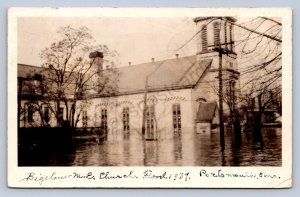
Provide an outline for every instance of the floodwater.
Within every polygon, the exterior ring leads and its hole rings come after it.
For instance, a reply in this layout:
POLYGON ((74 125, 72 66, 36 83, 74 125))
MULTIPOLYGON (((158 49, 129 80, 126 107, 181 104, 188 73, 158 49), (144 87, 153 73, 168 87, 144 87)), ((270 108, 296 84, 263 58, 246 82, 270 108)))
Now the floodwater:
POLYGON ((128 134, 124 135, 117 132, 110 134, 106 140, 102 142, 92 141, 71 141, 62 145, 55 144, 44 146, 35 145, 25 150, 19 148, 19 165, 22 166, 282 166, 282 137, 281 128, 264 128, 260 133, 246 132, 242 133, 241 140, 236 140, 229 130, 225 132, 225 150, 221 153, 219 133, 203 133, 199 134, 187 129, 182 130, 181 135, 177 134, 173 134, 168 137, 160 135, 156 141, 145 141, 138 131, 132 131, 128 134))

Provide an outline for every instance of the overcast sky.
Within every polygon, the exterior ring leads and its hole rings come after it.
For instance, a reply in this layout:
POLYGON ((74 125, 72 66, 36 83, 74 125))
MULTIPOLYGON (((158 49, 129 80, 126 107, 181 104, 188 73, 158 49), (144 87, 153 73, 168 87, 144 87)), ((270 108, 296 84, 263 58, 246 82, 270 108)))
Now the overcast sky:
POLYGON ((18 19, 18 63, 40 66, 41 62, 39 55, 42 49, 48 46, 53 42, 58 39, 57 35, 57 31, 59 27, 70 25, 73 27, 85 26, 89 28, 95 40, 99 44, 105 44, 111 49, 118 51, 120 55, 121 66, 127 66, 129 61, 133 64, 151 61, 151 58, 155 58, 155 60, 160 60, 174 58, 177 52, 181 56, 194 55, 196 52, 196 40, 193 40, 180 51, 173 51, 182 45, 194 35, 197 30, 192 18, 183 17, 179 18, 160 18, 156 17, 146 18, 131 18, 119 17, 99 18, 95 17, 91 18, 57 17, 23 17, 18 19))
MULTIPOLYGON (((40 53, 45 47, 49 47, 51 43, 59 39, 57 32, 60 27, 70 25, 75 28, 85 26, 89 28, 96 44, 105 44, 112 50, 116 50, 120 55, 119 59, 120 63, 118 67, 123 66, 127 66, 130 61, 132 65, 140 63, 150 62, 152 58, 159 60, 170 59, 175 58, 176 52, 182 57, 196 54, 197 49, 196 36, 192 41, 191 39, 197 31, 196 27, 192 17, 113 17, 23 17, 19 17, 17 26, 18 30, 18 63, 39 66, 42 64, 40 57, 40 53), (186 43, 183 48, 178 51, 175 50, 179 48, 186 43)), ((275 23, 266 21, 261 25, 259 20, 255 20, 253 24, 249 22, 252 18, 238 18, 237 23, 249 25, 253 28, 258 26, 260 27, 257 31, 263 32, 275 23)), ((247 58, 239 57, 239 68, 245 67, 249 64, 254 64, 253 58, 247 58)), ((236 44, 242 47, 238 42, 242 32, 240 28, 235 27, 235 34, 236 44)), ((260 61, 259 55, 253 53, 253 57, 258 61, 260 61)), ((250 42, 246 44, 251 47, 254 43, 250 42)), ((238 47, 236 47, 237 53, 240 54, 238 47)), ((256 36, 254 33, 252 36, 256 36)))

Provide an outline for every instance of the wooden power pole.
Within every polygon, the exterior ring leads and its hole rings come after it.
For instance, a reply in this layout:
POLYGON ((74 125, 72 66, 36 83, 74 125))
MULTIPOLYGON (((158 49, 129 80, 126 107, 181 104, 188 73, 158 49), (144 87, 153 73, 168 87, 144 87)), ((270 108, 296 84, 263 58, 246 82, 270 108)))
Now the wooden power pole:
POLYGON ((219 121, 220 127, 219 125, 220 133, 220 139, 221 151, 224 151, 225 147, 224 130, 223 110, 223 80, 222 69, 223 71, 222 64, 222 55, 226 53, 224 49, 222 48, 220 43, 219 47, 214 48, 215 51, 218 52, 219 56, 219 67, 218 71, 219 85, 219 121))
POLYGON ((224 132, 223 112, 223 83, 222 66, 222 56, 224 51, 223 51, 221 47, 219 49, 219 104, 220 110, 219 114, 220 122, 220 139, 221 151, 224 151, 225 147, 224 132))
POLYGON ((146 76, 145 85, 144 97, 143 106, 143 110, 142 125, 142 134, 144 137, 145 133, 145 126, 146 116, 147 100, 148 84, 148 76, 146 76))

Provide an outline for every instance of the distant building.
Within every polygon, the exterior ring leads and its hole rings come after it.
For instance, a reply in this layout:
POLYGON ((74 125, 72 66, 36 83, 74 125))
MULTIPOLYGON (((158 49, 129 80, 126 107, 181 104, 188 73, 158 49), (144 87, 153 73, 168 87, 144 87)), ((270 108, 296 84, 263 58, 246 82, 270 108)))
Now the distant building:
MULTIPOLYGON (((198 29, 198 49, 195 55, 184 57, 175 56, 174 59, 169 59, 161 61, 153 61, 141 64, 118 68, 119 75, 117 87, 117 91, 112 95, 102 95, 95 92, 84 95, 81 101, 89 101, 91 104, 80 114, 81 120, 78 125, 80 127, 100 127, 107 128, 108 134, 129 133, 141 133, 143 124, 143 117, 145 121, 145 133, 146 139, 155 139, 159 137, 166 137, 173 136, 174 133, 183 134, 187 131, 192 132, 202 123, 208 123, 208 133, 210 130, 210 126, 218 124, 218 80, 219 58, 218 53, 214 49, 221 46, 229 53, 223 56, 222 60, 223 68, 224 94, 229 92, 233 99, 238 94, 237 90, 239 75, 234 46, 234 41, 233 24, 236 20, 231 17, 199 17, 194 19, 198 29), (208 118, 203 121, 203 116, 208 118), (146 111, 143 110, 146 103, 146 111)), ((21 108, 27 109, 20 119, 20 127, 37 126, 39 119, 39 113, 30 108, 30 100, 26 99, 23 94, 20 102, 21 108)), ((42 68, 18 64, 18 77, 25 77, 24 73, 31 74, 42 68)), ((56 126, 55 118, 46 108, 41 110, 45 116, 49 116, 49 125, 56 126)), ((97 61, 94 65, 96 70, 103 70, 103 56, 97 55, 97 61)), ((61 118, 64 119, 66 115, 66 107, 61 105, 61 118)), ((228 108, 224 103, 224 110, 228 115, 228 108)), ((93 53, 92 57, 98 53, 93 53)))

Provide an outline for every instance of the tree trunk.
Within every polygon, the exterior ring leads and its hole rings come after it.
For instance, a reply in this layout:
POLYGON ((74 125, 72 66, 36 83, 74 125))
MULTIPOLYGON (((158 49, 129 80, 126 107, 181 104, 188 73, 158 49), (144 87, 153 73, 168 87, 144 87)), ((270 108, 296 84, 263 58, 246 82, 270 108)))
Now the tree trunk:
POLYGON ((61 120, 60 115, 60 101, 58 98, 56 105, 57 108, 56 111, 57 127, 60 127, 61 126, 61 122, 60 118, 61 120))

